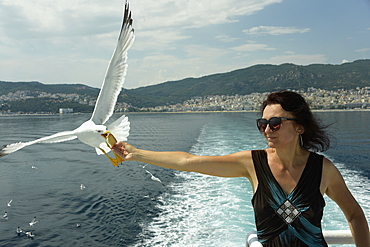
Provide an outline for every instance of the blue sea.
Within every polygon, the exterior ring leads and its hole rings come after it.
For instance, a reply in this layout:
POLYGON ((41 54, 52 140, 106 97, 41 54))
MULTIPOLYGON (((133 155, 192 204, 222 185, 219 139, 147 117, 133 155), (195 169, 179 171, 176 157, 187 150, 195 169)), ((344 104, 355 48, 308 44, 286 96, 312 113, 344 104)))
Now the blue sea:
MULTIPOLYGON (((0 217, 7 211, 8 219, 0 218, 0 246, 151 246, 155 247, 174 246, 245 246, 246 233, 255 229, 253 211, 251 204, 252 190, 247 178, 220 178, 165 169, 136 162, 126 162, 118 168, 112 166, 105 156, 97 156, 93 148, 75 140, 57 144, 35 144, 0 159, 0 217), (34 239, 16 235, 15 231, 18 226, 27 231, 34 230, 34 239), (28 224, 35 216, 39 222, 32 227, 28 224), (149 172, 162 181, 162 183, 151 179, 149 172), (11 207, 6 205, 12 199, 11 207)), ((154 150, 179 150, 201 155, 222 155, 248 149, 266 149, 266 142, 255 126, 256 112, 226 112, 221 113, 144 113, 127 113, 131 124, 129 142, 139 148, 154 150)), ((348 186, 363 208, 368 219, 370 215, 370 129, 368 125, 370 111, 314 112, 325 124, 332 124, 329 129, 333 137, 333 147, 324 153, 340 170, 348 186)), ((28 141, 61 131, 74 129, 91 116, 87 114, 39 116, 0 116, 0 145, 21 141, 28 141)), ((325 197, 327 204, 322 224, 325 230, 349 229, 345 219, 339 208, 329 198, 325 197)))

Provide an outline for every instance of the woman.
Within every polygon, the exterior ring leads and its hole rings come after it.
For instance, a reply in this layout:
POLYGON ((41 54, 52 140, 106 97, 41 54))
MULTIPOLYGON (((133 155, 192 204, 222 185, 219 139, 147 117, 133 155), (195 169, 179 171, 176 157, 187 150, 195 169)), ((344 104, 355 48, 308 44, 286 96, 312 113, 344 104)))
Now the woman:
POLYGON ((251 183, 254 191, 252 202, 254 208, 258 239, 264 246, 295 246, 327 246, 321 231, 321 220, 325 203, 323 197, 324 192, 338 204, 347 218, 356 246, 370 247, 369 228, 363 211, 348 189, 341 175, 332 162, 313 151, 324 151, 329 148, 330 142, 324 127, 319 125, 310 110, 308 105, 302 96, 293 92, 283 91, 270 94, 261 107, 262 118, 257 120, 257 126, 266 138, 269 147, 265 150, 249 150, 222 156, 198 156, 184 152, 156 152, 138 149, 127 143, 119 142, 111 148, 125 160, 133 160, 167 168, 190 172, 194 172, 223 177, 247 177, 251 183))

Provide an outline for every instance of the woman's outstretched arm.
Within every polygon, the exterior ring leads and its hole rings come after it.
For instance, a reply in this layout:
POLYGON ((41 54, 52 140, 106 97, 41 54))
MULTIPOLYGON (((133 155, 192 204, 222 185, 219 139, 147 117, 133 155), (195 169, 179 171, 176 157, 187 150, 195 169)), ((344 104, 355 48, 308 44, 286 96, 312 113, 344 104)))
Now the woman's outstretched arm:
POLYGON ((166 168, 179 170, 181 171, 196 172, 214 176, 227 177, 245 177, 249 178, 250 170, 253 165, 250 151, 243 151, 227 155, 219 156, 199 156, 184 152, 162 152, 150 151, 136 148, 128 143, 122 142, 117 142, 112 148, 112 150, 124 159, 128 161, 133 160, 158 166, 166 168))

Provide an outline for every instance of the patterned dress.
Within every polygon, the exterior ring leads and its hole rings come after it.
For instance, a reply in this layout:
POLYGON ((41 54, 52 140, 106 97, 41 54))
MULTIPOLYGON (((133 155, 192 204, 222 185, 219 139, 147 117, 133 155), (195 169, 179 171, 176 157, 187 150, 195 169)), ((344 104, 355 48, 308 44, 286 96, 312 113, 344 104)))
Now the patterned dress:
POLYGON ((321 224, 325 202, 320 190, 321 177, 322 173, 323 156, 311 152, 303 172, 296 186, 292 192, 287 195, 276 180, 272 173, 268 164, 267 155, 266 150, 253 150, 252 156, 258 181, 258 187, 252 199, 252 203, 254 208, 256 225, 258 238, 263 246, 274 247, 293 247, 310 246, 314 247, 327 246, 322 233, 321 224))

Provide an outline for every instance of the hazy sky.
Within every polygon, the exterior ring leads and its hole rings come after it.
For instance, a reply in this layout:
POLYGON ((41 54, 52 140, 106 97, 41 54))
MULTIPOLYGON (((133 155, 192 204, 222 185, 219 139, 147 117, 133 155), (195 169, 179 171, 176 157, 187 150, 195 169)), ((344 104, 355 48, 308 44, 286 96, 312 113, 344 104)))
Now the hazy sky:
MULTIPOLYGON (((130 4, 134 21, 136 41, 129 51, 128 70, 124 88, 135 88, 190 77, 196 77, 248 67, 257 64, 273 64, 292 63, 302 65, 318 63, 340 64, 344 62, 370 58, 370 0, 155 0, 131 0, 130 4)), ((111 56, 115 47, 122 20, 124 0, 0 0, 0 81, 38 81, 45 84, 68 83, 80 83, 95 87, 100 87, 111 56)))

